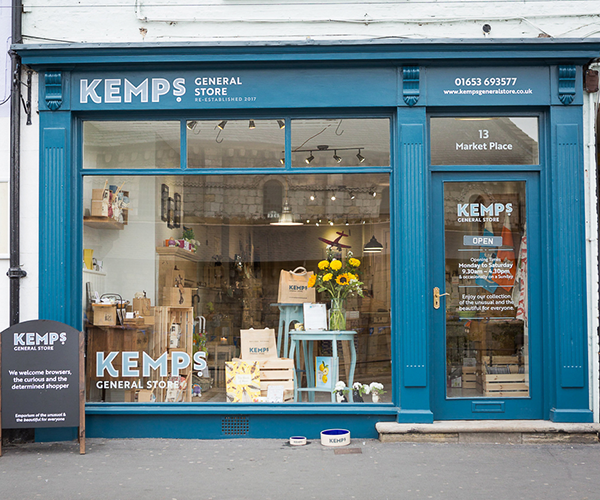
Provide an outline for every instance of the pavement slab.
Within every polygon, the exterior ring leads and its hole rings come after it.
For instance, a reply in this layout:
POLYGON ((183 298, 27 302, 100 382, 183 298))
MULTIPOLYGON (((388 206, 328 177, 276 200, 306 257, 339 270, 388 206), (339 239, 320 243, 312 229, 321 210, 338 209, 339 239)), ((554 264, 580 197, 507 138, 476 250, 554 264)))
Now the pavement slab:
POLYGON ((4 447, 0 463, 0 499, 5 500, 139 499, 150 500, 311 499, 326 500, 345 499, 542 500, 565 499, 598 500, 600 496, 600 446, 591 444, 529 444, 383 443, 378 440, 353 440, 347 449, 354 448, 354 452, 336 453, 336 448, 323 447, 318 440, 309 440, 306 446, 293 447, 283 440, 250 440, 100 439, 87 439, 87 454, 79 455, 77 442, 30 443, 4 447))

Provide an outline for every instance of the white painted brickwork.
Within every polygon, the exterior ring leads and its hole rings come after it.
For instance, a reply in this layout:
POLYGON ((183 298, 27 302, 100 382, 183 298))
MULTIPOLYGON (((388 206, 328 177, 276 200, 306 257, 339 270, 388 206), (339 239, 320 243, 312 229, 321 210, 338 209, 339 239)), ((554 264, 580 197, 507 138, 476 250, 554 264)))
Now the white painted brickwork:
POLYGON ((283 0, 258 2, 251 0, 206 0, 194 2, 187 0, 24 0, 23 31, 25 43, 33 43, 61 41, 91 43, 217 41, 278 41, 283 42, 321 40, 325 41, 395 39, 439 39, 484 38, 483 24, 491 25, 490 38, 583 38, 600 36, 600 3, 596 0, 562 1, 497 1, 465 0, 345 1, 335 0, 316 2, 311 1, 283 0))

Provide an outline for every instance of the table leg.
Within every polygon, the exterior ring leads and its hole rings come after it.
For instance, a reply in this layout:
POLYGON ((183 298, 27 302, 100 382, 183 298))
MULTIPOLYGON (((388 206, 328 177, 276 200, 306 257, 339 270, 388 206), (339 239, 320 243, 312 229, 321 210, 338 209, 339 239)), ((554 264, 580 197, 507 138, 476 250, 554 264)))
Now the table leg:
MULTIPOLYGON (((353 339, 349 340, 350 344, 351 354, 351 362, 350 371, 348 379, 350 387, 352 388, 354 375, 355 371, 356 361, 356 350, 353 339)), ((353 393, 351 389, 350 393, 351 399, 353 393)), ((353 399, 350 400, 353 401, 353 399)))
MULTIPOLYGON (((283 328, 285 320, 283 310, 282 312, 280 307, 279 324, 278 328, 277 345, 278 355, 282 356, 280 357, 285 357, 285 351, 284 353, 280 353, 283 347, 281 342, 282 340, 283 328)), ((286 351, 287 349, 287 344, 286 346, 286 351)))
MULTIPOLYGON (((297 360, 295 366, 294 389, 294 401, 297 402, 301 401, 298 390, 299 380, 298 382, 299 364, 299 360, 297 360)), ((293 358, 296 345, 296 341, 292 340, 291 343, 289 355, 292 360, 293 358)))

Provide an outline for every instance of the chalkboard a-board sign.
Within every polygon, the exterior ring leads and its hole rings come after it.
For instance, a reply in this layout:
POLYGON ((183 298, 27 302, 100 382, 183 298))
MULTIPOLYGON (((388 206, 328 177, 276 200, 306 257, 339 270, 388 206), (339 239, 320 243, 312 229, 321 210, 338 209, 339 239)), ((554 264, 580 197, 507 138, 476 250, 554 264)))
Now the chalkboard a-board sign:
POLYGON ((51 427, 79 427, 80 444, 83 436, 84 409, 83 372, 83 333, 63 323, 47 320, 34 320, 15 325, 1 332, 1 426, 5 429, 51 427))

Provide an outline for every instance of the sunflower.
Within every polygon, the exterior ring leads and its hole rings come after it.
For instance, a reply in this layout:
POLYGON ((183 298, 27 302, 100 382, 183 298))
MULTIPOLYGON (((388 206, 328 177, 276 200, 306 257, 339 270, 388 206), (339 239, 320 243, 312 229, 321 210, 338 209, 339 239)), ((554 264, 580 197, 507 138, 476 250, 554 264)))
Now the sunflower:
POLYGON ((330 264, 330 268, 335 271, 337 271, 341 269, 342 267, 342 262, 336 259, 333 259, 330 264))
POLYGON ((348 275, 347 273, 343 273, 336 278, 336 283, 340 285, 344 286, 348 285, 350 280, 348 275))
POLYGON ((359 259, 354 258, 350 258, 347 263, 351 266, 356 268, 360 266, 361 263, 359 259))
POLYGON ((358 276, 352 273, 348 272, 349 273, 346 273, 348 277, 349 281, 358 280, 358 276))
POLYGON ((313 274, 309 278, 307 286, 310 288, 314 287, 316 282, 317 276, 313 274))
POLYGON ((329 266, 329 261, 325 260, 323 260, 318 263, 318 267, 320 270, 324 270, 328 268, 329 266))
POLYGON ((329 281, 333 278, 333 274, 332 273, 328 273, 324 275, 322 279, 323 279, 324 282, 328 282, 329 281))

